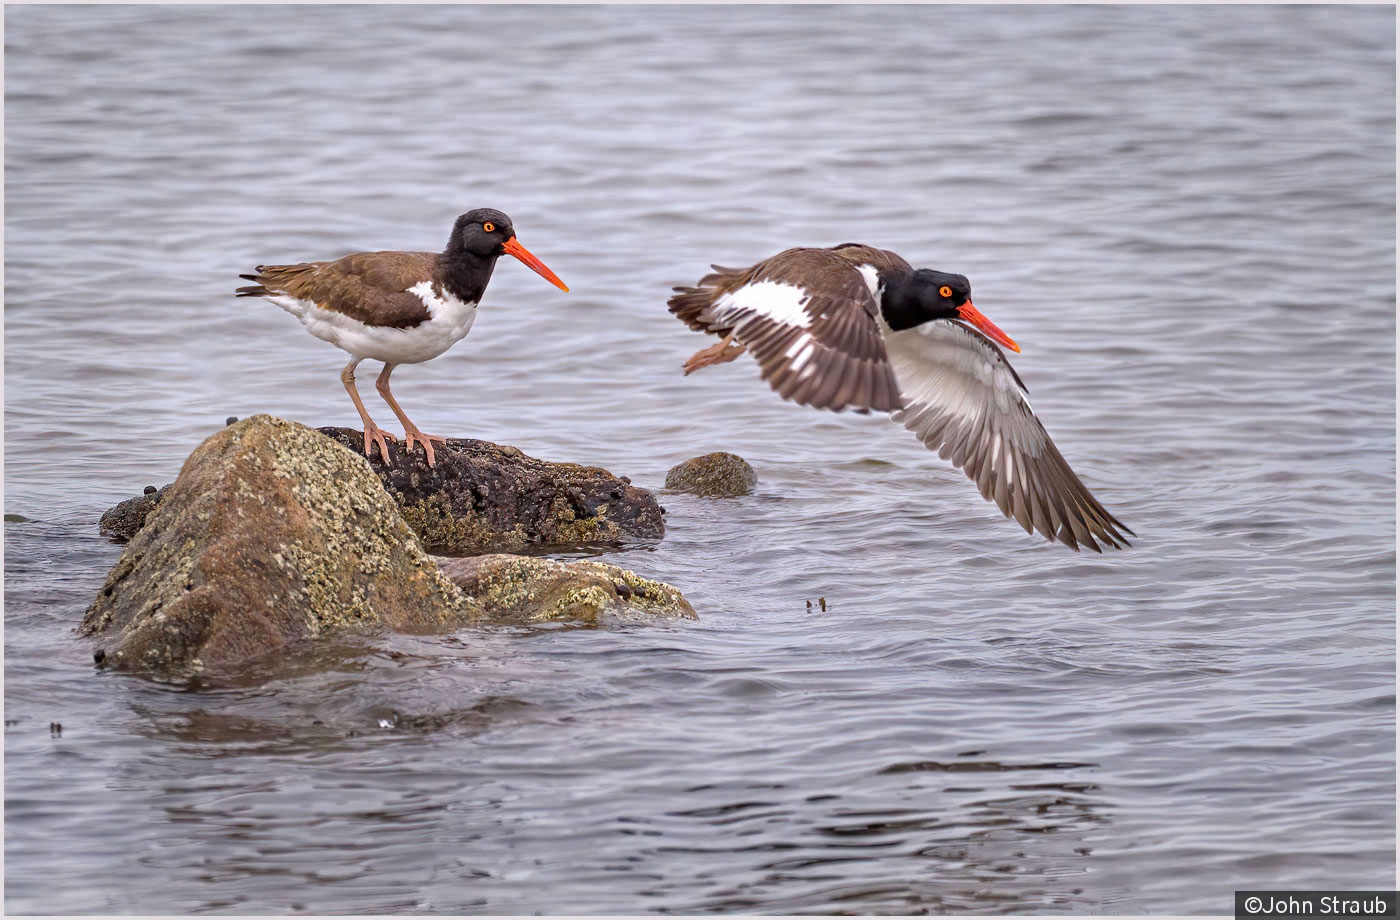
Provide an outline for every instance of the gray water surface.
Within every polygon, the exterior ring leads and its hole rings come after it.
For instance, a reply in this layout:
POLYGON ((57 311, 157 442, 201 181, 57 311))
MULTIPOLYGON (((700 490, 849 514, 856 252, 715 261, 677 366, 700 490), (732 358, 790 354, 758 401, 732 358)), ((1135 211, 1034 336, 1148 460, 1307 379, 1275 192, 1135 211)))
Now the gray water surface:
POLYGON ((5 575, 5 907, 8 912, 899 913, 1229 913, 1234 889, 1395 887, 1395 10, 1389 7, 6 7, 5 501, 5 575), (275 662, 243 684, 194 689, 98 671, 73 629, 122 549, 97 535, 96 517, 114 502, 173 479, 187 454, 230 416, 268 412, 318 426, 356 423, 337 376, 346 358, 269 303, 231 298, 242 270, 363 249, 440 249, 457 214, 480 205, 506 210, 527 245, 572 287, 565 295, 509 259, 499 265, 471 336, 436 361, 396 372, 396 396, 424 431, 510 443, 535 456, 598 465, 657 490, 674 462, 715 449, 740 453, 759 471, 757 494, 724 502, 666 493, 666 541, 602 558, 680 586, 701 614, 697 623, 465 632, 349 641, 275 662), (778 400, 747 359, 682 378, 679 365, 706 342, 665 312, 670 287, 786 248, 855 240, 972 278, 977 306, 1024 347, 1015 363, 1048 430, 1096 495, 1140 535, 1131 551, 1081 555, 1026 535, 943 462, 888 419, 816 412, 778 400))

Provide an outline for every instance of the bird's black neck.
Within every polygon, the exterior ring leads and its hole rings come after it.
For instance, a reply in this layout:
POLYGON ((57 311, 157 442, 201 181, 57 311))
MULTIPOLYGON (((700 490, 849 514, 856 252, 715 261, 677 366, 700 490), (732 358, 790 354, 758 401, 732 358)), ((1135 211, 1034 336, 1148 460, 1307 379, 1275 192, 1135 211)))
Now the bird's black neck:
POLYGON ((490 279, 498 256, 494 254, 489 256, 480 256, 465 250, 445 253, 442 260, 442 282, 446 290, 459 300, 468 303, 479 302, 490 279))

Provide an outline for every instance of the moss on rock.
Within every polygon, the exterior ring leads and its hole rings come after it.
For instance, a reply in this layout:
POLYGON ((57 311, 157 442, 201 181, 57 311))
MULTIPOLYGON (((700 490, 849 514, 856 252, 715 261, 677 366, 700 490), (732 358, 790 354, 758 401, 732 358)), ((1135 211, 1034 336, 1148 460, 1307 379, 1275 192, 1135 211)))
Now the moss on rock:
POLYGON ((655 617, 695 618, 695 611, 679 590, 667 584, 643 578, 620 567, 593 561, 563 563, 543 558, 504 554, 492 554, 481 556, 438 560, 446 576, 461 588, 467 596, 479 602, 493 619, 529 622, 572 620, 594 623, 605 614, 636 614, 655 617))
POLYGON ((485 611, 441 575, 363 457, 298 424, 260 414, 223 429, 195 449, 171 486, 127 546, 79 628, 83 634, 110 636, 103 664, 178 675, 218 671, 329 631, 386 627, 413 631, 442 629, 481 618, 485 611))

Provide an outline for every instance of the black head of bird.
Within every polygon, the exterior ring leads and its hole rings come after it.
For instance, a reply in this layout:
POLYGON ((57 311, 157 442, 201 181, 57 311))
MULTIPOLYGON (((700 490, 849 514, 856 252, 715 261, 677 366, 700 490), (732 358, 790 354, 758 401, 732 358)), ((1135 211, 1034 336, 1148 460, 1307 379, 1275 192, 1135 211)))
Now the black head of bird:
POLYGON ((885 282, 881 300, 881 311, 892 330, 899 331, 912 328, 934 320, 943 319, 957 320, 975 328, 993 341, 1016 352, 1021 351, 1015 341, 977 310, 971 301, 971 284, 965 276, 928 269, 920 269, 912 272, 892 274, 885 282))

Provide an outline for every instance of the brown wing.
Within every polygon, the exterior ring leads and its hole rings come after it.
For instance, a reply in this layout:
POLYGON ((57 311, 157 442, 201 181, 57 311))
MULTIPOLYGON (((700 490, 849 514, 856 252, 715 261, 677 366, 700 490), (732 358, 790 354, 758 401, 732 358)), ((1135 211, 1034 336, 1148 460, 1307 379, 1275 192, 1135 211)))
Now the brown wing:
POLYGON ((237 296, 274 296, 282 294, 314 303, 322 309, 337 312, 367 324, 397 328, 412 328, 431 318, 423 299, 408 289, 426 280, 434 278, 439 258, 438 254, 414 252, 373 252, 352 254, 335 261, 273 266, 258 266, 255 274, 239 276, 258 284, 237 288, 237 296))
POLYGON ((866 247, 847 246, 836 249, 793 248, 744 270, 716 268, 693 288, 677 288, 667 307, 694 330, 733 337, 753 354, 764 378, 783 398, 819 408, 893 411, 902 405, 895 376, 888 360, 877 320, 878 307, 858 263, 884 267, 869 260, 852 261, 851 254, 886 263, 899 257, 866 247))
POLYGON ((1076 550, 1082 545, 1100 552, 1099 541, 1117 549, 1130 545, 1124 535, 1134 532, 1108 512, 1076 475, 1033 412, 1022 385, 999 348, 978 333, 957 322, 940 320, 888 335, 888 347, 905 399, 905 408, 891 416, 915 434, 929 448, 967 473, 983 494, 1029 533, 1035 530, 1076 550))

